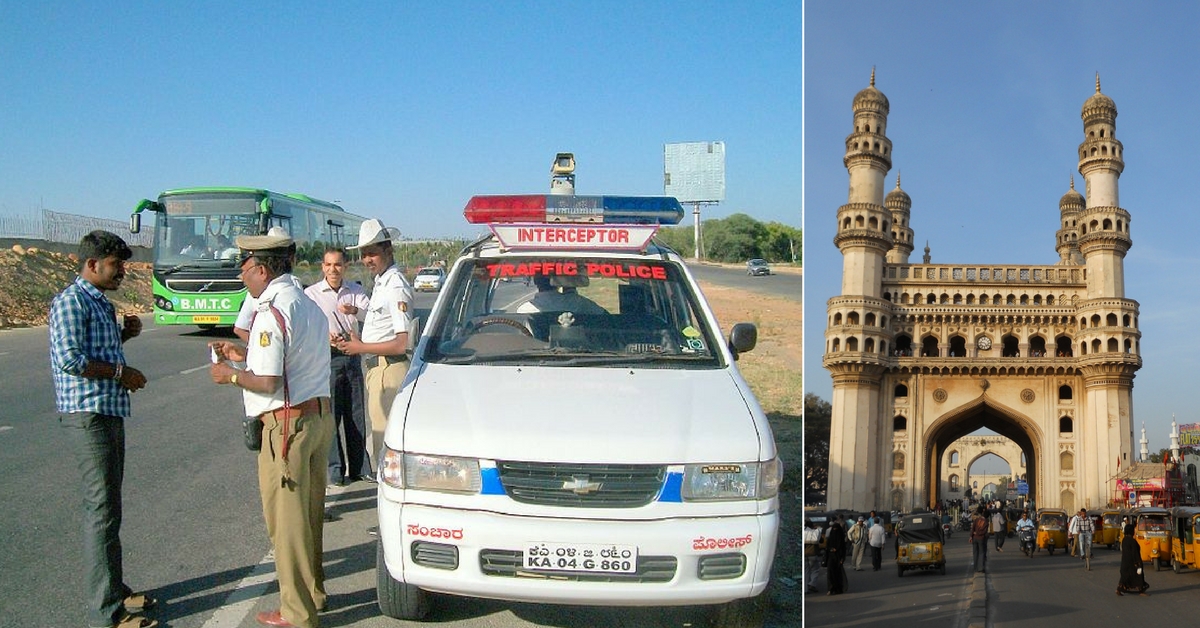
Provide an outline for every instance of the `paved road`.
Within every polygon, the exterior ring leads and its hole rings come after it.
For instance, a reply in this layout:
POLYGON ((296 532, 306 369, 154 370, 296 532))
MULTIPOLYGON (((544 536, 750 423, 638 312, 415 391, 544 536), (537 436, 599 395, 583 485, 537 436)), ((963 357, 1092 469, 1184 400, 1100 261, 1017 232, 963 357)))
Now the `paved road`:
MULTIPOLYGON (((989 628, 1058 628, 1069 625, 1085 625, 1089 628, 1113 628, 1144 624, 1177 626, 1196 625, 1195 603, 1200 597, 1200 570, 1176 574, 1168 570, 1146 573, 1152 596, 1115 596, 1120 560, 1119 551, 1096 547, 1091 571, 1085 571, 1082 562, 1061 553, 1049 557, 1044 551, 1028 559, 1017 549, 1015 539, 1008 539, 1003 553, 989 552, 989 572, 986 576, 989 628)), ((842 596, 809 595, 805 597, 805 627, 887 627, 918 622, 925 628, 963 628, 966 623, 971 581, 975 576, 971 571, 971 553, 964 533, 953 536, 948 545, 948 574, 942 577, 935 572, 896 574, 894 563, 885 557, 883 571, 850 572, 851 592, 842 596)), ((818 584, 825 591, 823 574, 818 584)))
MULTIPOLYGON (((146 315, 144 334, 126 345, 127 360, 146 374, 150 384, 133 397, 134 416, 126 422, 127 444, 123 537, 127 580, 133 587, 149 589, 164 602, 154 615, 169 628, 255 627, 254 612, 276 608, 278 600, 257 491, 254 455, 243 448, 240 430, 240 394, 232 388, 212 385, 208 376, 206 343, 215 337, 190 327, 155 327, 146 315)), ((66 438, 55 413, 48 361, 47 334, 45 327, 0 332, 0 482, 0 592, 0 628, 83 626, 84 610, 81 603, 79 483, 66 438)), ((376 519, 374 485, 358 483, 329 495, 325 558, 331 609, 322 616, 322 625, 376 628, 416 625, 380 617, 375 601, 375 538, 366 533, 376 519)), ((672 627, 704 625, 710 610, 703 607, 631 609, 527 605, 441 597, 433 622, 449 627, 599 626, 672 627)), ((418 295, 418 314, 426 317, 435 295, 418 295)), ((799 625, 798 618, 775 617, 769 626, 799 625)))
POLYGON ((709 282, 723 286, 742 289, 757 293, 800 301, 803 293, 803 275, 797 272, 777 272, 767 276, 750 277, 743 269, 718 266, 707 264, 689 264, 689 269, 699 282, 709 282))

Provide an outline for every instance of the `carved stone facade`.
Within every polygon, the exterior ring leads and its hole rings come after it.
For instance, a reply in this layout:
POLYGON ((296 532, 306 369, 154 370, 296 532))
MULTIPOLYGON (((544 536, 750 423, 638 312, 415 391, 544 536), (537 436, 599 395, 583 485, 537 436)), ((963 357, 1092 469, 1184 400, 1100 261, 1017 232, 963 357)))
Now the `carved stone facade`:
MULTIPOLYGON (((973 487, 977 481, 980 488, 1002 476, 1008 476, 1010 480, 1025 479, 1027 473, 1022 452, 1015 442, 1007 438, 996 436, 965 436, 954 442, 942 457, 941 464, 939 493, 942 499, 962 499, 965 495, 965 487, 973 487), (980 458, 988 454, 997 455, 1009 465, 1010 472, 998 474, 970 474, 970 468, 980 458)), ((974 494, 978 496, 978 490, 974 494)))
POLYGON ((1132 383, 1141 364, 1138 302, 1125 298, 1123 259, 1131 245, 1129 213, 1118 205, 1117 181, 1123 169, 1123 146, 1115 137, 1116 106, 1099 86, 1082 108, 1084 139, 1079 148, 1079 170, 1086 184, 1086 198, 1072 188, 1060 199, 1055 264, 932 264, 908 262, 915 236, 908 223, 913 201, 898 185, 884 199, 884 178, 891 167, 891 143, 886 136, 889 102, 874 85, 874 71, 870 86, 856 94, 852 104, 854 131, 847 139, 844 161, 850 178, 848 203, 837 210, 838 229, 833 242, 843 253, 842 292, 828 301, 824 361, 834 380, 828 504, 831 508, 908 510, 949 498, 945 456, 957 441, 982 427, 1000 434, 1025 455, 1027 481, 1038 506, 1099 506, 1111 498, 1118 458, 1126 465, 1132 460, 1133 434, 1132 383))

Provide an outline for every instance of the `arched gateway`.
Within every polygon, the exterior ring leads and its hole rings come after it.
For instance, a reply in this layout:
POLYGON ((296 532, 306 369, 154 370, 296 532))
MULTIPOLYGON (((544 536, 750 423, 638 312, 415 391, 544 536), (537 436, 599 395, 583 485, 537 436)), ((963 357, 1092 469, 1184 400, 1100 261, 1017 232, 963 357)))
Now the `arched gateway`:
POLYGON ((983 427, 1013 442, 1025 458, 1024 474, 1038 506, 1088 507, 1103 505, 1113 498, 1115 472, 1130 463, 1133 443, 1132 389, 1134 373, 1141 366, 1138 302, 1125 298, 1123 259, 1131 245, 1130 214, 1119 206, 1117 181, 1124 167, 1122 144, 1115 137, 1116 104, 1097 89, 1083 105, 1084 140, 1078 149, 1079 169, 1086 183, 1087 198, 1072 188, 1060 199, 1055 263, 1035 265, 993 264, 931 264, 928 245, 921 265, 908 262, 915 240, 909 221, 913 201, 899 184, 884 199, 884 177, 891 167, 892 145, 886 134, 889 102, 874 85, 874 72, 870 84, 853 99, 853 132, 847 137, 844 161, 850 180, 848 203, 838 209, 835 242, 843 254, 842 292, 829 300, 824 362, 833 379, 828 504, 830 508, 907 510, 946 498, 950 484, 963 487, 968 478, 944 471, 954 443, 983 427))

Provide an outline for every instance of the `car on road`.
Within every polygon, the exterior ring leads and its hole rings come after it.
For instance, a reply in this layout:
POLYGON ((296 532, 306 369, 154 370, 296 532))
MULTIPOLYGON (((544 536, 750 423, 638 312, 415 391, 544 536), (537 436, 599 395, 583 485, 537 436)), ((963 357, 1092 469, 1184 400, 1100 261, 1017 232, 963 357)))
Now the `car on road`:
POLYGON ((756 258, 748 261, 747 264, 747 274, 750 276, 761 276, 770 275, 771 273, 769 265, 767 261, 763 259, 756 258))
POLYGON ((536 603, 611 606, 714 606, 715 627, 747 626, 761 613, 781 524, 778 494, 783 471, 767 418, 737 367, 736 356, 754 349, 758 332, 752 323, 733 324, 726 336, 681 256, 652 238, 661 224, 677 224, 684 212, 676 198, 553 195, 474 196, 463 212, 471 224, 486 224, 493 234, 468 246, 454 263, 413 354, 405 383, 392 404, 382 449, 378 493, 377 601, 384 616, 418 621, 443 599, 432 593, 536 603))
POLYGON ((415 276, 413 282, 413 288, 417 291, 430 291, 435 292, 440 291, 445 281, 446 273, 443 268, 434 266, 420 269, 415 276))

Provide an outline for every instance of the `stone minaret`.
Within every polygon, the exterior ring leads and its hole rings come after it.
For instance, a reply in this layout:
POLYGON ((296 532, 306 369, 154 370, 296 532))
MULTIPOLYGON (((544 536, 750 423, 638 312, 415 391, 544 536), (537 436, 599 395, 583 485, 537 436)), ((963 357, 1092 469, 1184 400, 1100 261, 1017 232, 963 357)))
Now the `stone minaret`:
POLYGON ((910 196, 900 188, 900 176, 898 172, 895 189, 887 194, 884 204, 891 214, 893 227, 892 231, 893 247, 887 252, 886 261, 890 264, 908 264, 909 256, 914 248, 913 240, 914 232, 909 226, 910 212, 912 202, 910 196))
POLYGON ((1170 436, 1170 448, 1172 460, 1176 462, 1181 462, 1179 440, 1177 425, 1174 414, 1173 413, 1170 436))
POLYGON ((834 242, 843 255, 843 277, 841 295, 830 299, 827 306, 828 320, 824 366, 832 372, 833 387, 829 477, 827 499, 830 508, 848 508, 867 510, 885 504, 890 480, 890 450, 884 450, 880 412, 882 364, 893 336, 882 324, 890 314, 890 303, 881 298, 885 259, 893 247, 893 212, 884 207, 884 179, 891 166, 892 143, 886 136, 889 101, 875 86, 875 73, 872 69, 870 85, 853 97, 853 131, 846 139, 844 163, 849 175, 848 202, 837 210, 837 230, 834 242))
POLYGON ((1131 245, 1129 212, 1119 206, 1118 179, 1124 168, 1123 147, 1115 135, 1117 111, 1114 101, 1100 91, 1100 81, 1097 73, 1095 93, 1084 102, 1081 114, 1085 139, 1078 148, 1079 170, 1086 182, 1085 205, 1077 215, 1078 245, 1085 264, 1087 298, 1077 304, 1078 331, 1076 356, 1083 376, 1086 399, 1082 424, 1082 467, 1075 470, 1081 479, 1078 494, 1098 505, 1116 488, 1114 482, 1100 480, 1113 459, 1127 461, 1133 454, 1133 414, 1132 393, 1134 373, 1140 368, 1137 302, 1125 298, 1123 260, 1131 245))
POLYGON ((1072 175, 1069 191, 1060 198, 1061 227, 1056 234, 1056 250, 1060 256, 1059 265, 1082 265, 1084 261, 1079 249, 1078 240, 1079 231, 1078 226, 1079 217, 1085 206, 1085 198, 1074 187, 1074 179, 1072 175))
POLYGON ((1144 462, 1148 461, 1149 455, 1148 442, 1144 421, 1141 432, 1140 447, 1140 461, 1144 462))

